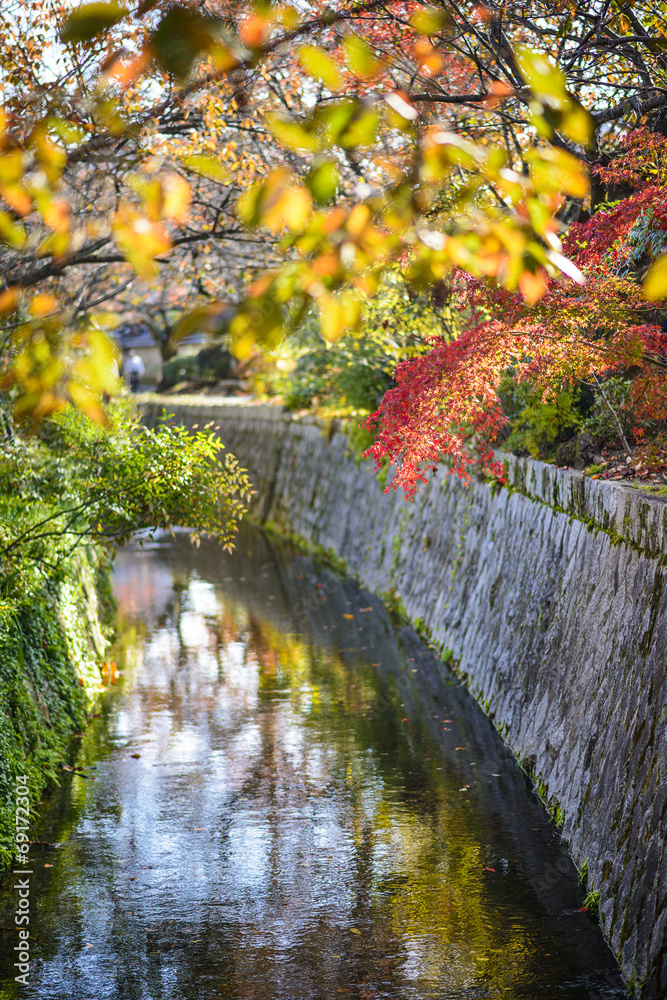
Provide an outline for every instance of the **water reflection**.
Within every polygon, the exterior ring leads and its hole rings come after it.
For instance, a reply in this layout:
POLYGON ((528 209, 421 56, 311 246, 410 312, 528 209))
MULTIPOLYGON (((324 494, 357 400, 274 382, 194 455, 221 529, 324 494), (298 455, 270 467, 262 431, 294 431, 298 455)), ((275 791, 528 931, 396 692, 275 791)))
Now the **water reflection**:
MULTIPOLYGON (((407 630, 398 635, 369 595, 247 529, 232 557, 211 546, 194 551, 181 537, 122 554, 115 584, 124 623, 119 660, 126 676, 83 741, 76 765, 91 778, 74 775, 43 816, 40 840, 65 843, 47 857, 35 851, 36 955, 29 988, 15 992, 9 963, 2 967, 6 997, 202 1000, 211 997, 275 1000, 350 998, 591 998, 624 996, 614 963, 597 930, 582 912, 576 878, 540 808, 487 721, 458 684, 407 630), (293 613, 303 595, 315 596, 306 623, 296 632, 293 613)), ((9 894, 4 892, 3 923, 9 927, 9 894)))

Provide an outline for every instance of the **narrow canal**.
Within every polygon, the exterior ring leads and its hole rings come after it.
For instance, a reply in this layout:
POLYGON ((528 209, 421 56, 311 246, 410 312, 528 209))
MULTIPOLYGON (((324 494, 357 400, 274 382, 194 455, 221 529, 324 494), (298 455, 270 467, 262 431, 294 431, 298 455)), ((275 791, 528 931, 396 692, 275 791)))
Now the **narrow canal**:
MULTIPOLYGON (((32 852, 32 963, 29 987, 13 983, 12 935, 4 930, 0 995, 48 1000, 317 1000, 391 998, 594 1000, 625 997, 615 962, 583 906, 576 874, 540 804, 486 718, 465 691, 409 629, 395 629, 376 598, 293 551, 245 528, 232 556, 209 544, 195 550, 183 535, 122 552, 114 575, 122 625, 116 660, 122 673, 86 734, 58 793, 45 803, 32 852)), ((2 886, 2 922, 7 929, 15 901, 10 879, 2 886)))

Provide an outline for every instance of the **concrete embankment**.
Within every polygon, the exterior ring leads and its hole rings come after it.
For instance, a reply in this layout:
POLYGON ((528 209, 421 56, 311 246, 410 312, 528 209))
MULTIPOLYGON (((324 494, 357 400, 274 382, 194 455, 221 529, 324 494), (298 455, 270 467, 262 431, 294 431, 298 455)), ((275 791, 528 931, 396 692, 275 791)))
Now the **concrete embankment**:
MULTIPOLYGON (((396 493, 385 494, 367 464, 354 459, 344 432, 309 419, 295 419, 276 407, 192 398, 167 401, 172 418, 189 426, 214 422, 225 445, 249 471, 257 492, 254 514, 258 519, 334 552, 364 584, 398 606, 442 649, 450 650, 470 688, 521 761, 527 765, 560 822, 575 862, 588 867, 588 885, 600 890, 600 921, 628 981, 650 999, 667 997, 667 859, 664 842, 667 805, 667 588, 667 498, 525 460, 510 460, 509 488, 496 490, 476 481, 468 486, 441 470, 411 505, 396 493)), ((144 402, 145 419, 153 421, 165 403, 144 402)))

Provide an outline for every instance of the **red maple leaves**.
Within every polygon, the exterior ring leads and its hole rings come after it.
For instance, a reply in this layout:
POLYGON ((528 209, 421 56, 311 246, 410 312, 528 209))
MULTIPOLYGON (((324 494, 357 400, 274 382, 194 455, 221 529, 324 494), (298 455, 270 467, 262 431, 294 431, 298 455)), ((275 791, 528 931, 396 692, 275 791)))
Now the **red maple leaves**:
POLYGON ((497 391, 502 376, 509 369, 519 381, 528 379, 548 395, 564 383, 633 370, 631 402, 638 415, 667 419, 667 336, 659 322, 659 309, 643 300, 639 280, 653 257, 667 250, 667 140, 644 129, 630 134, 621 155, 611 164, 596 170, 605 183, 624 184, 633 192, 603 207, 586 222, 572 224, 564 240, 564 251, 587 276, 585 287, 551 278, 546 296, 529 306, 519 293, 512 293, 460 272, 452 277, 452 305, 467 321, 457 340, 437 339, 428 353, 402 362, 395 372, 395 385, 385 395, 378 410, 367 419, 367 426, 376 430, 376 440, 368 452, 378 467, 386 459, 397 468, 391 485, 412 497, 434 467, 445 458, 453 471, 467 479, 475 466, 502 477, 502 467, 491 450, 505 422, 497 391))

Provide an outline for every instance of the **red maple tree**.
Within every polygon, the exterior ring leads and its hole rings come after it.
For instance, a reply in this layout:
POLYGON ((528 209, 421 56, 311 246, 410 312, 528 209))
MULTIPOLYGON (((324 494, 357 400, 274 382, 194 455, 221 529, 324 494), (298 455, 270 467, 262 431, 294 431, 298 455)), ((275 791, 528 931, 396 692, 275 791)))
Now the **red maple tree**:
POLYGON ((503 374, 509 370, 519 382, 527 380, 548 396, 561 386, 579 380, 589 382, 609 374, 631 373, 631 405, 638 416, 667 419, 667 336, 660 321, 662 303, 649 303, 643 297, 640 281, 653 259, 667 248, 667 138, 643 128, 628 135, 618 158, 595 167, 596 178, 611 191, 623 185, 625 196, 600 206, 586 221, 571 223, 563 241, 563 250, 585 275, 586 285, 547 277, 544 292, 532 305, 523 294, 496 287, 467 273, 454 273, 451 285, 452 306, 467 318, 460 335, 454 339, 436 338, 429 353, 401 362, 395 373, 395 386, 386 393, 378 410, 368 418, 367 426, 376 431, 376 441, 368 451, 378 466, 387 460, 398 467, 391 486, 403 489, 410 499, 436 464, 445 458, 454 472, 467 478, 475 465, 503 477, 503 468, 491 450, 506 422, 497 392, 503 374))

